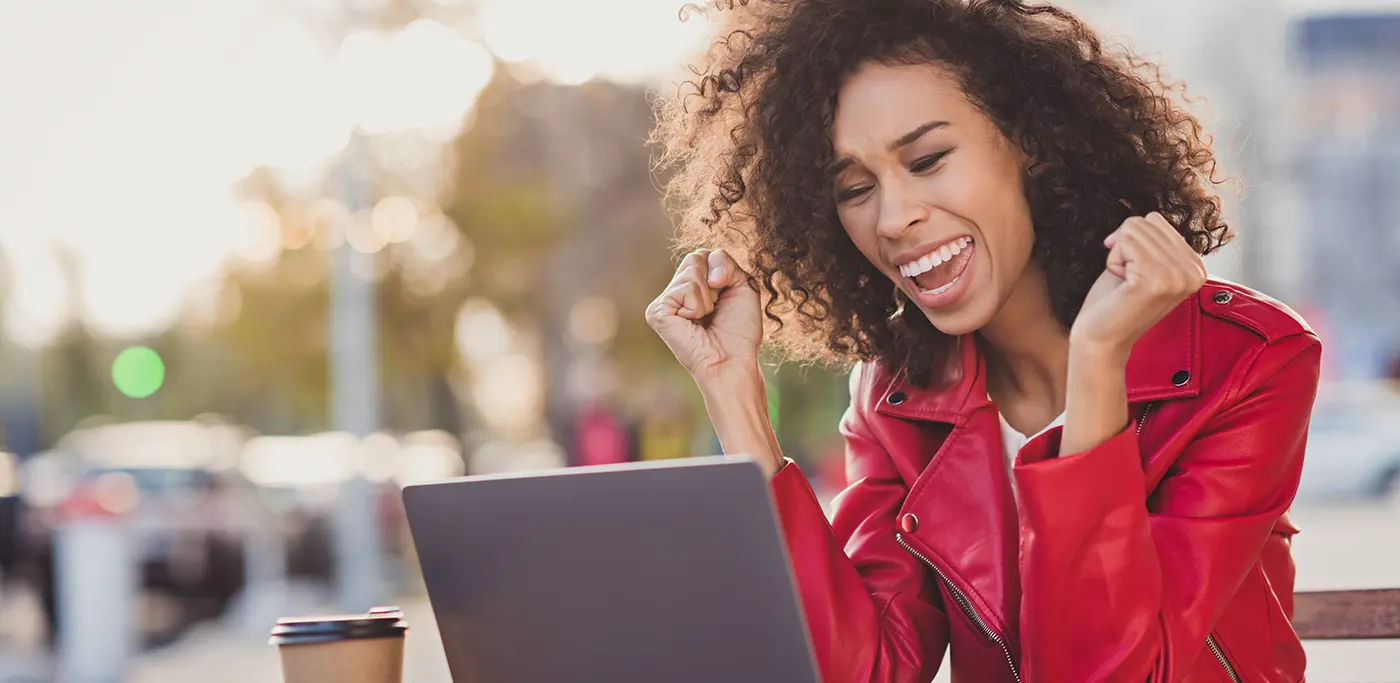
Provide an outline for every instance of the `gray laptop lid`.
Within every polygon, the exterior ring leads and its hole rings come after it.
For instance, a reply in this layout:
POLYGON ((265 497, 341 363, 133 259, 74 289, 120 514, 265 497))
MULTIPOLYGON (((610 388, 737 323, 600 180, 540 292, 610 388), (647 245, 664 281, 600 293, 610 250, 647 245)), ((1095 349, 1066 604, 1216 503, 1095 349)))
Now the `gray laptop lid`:
POLYGON ((806 631, 765 480, 758 466, 750 461, 704 458, 660 463, 572 469, 534 475, 477 477, 405 488, 406 511, 453 678, 458 683, 818 683, 806 631))

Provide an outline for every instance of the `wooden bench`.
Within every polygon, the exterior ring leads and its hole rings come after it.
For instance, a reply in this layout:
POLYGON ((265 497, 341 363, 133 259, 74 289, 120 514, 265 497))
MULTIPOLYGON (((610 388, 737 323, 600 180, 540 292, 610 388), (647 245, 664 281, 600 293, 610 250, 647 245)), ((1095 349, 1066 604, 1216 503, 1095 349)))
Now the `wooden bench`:
POLYGON ((1292 624, 1299 637, 1306 640, 1400 639, 1400 588, 1388 589, 1301 592, 1295 594, 1294 614, 1292 624))

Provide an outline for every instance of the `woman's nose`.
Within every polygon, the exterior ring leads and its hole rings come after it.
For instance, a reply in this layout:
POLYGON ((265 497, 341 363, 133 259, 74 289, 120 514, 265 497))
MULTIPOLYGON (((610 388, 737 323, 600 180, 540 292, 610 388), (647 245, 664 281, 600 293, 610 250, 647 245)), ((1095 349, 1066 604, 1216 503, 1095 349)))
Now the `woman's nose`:
POLYGON ((929 218, 927 208, 903 182, 887 183, 882 187, 879 219, 876 226, 878 235, 887 239, 899 239, 913 226, 929 218))

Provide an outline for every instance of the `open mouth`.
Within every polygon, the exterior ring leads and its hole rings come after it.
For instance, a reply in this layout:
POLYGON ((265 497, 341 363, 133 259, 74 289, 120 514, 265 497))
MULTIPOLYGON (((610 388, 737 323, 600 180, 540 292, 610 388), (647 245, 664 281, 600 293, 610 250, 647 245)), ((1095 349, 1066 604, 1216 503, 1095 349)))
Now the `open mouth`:
POLYGON ((944 245, 917 260, 899 267, 900 274, 911 280, 922 293, 932 295, 942 294, 950 290, 958 281, 971 259, 975 243, 971 237, 965 236, 944 245))

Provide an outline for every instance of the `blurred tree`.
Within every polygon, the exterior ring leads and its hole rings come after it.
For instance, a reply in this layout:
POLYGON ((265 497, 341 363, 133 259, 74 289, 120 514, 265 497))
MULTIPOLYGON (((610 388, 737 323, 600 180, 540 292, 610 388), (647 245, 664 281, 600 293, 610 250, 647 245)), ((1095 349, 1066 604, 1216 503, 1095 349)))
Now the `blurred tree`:
MULTIPOLYGON (((81 421, 106 410, 108 395, 102 358, 106 355, 103 342, 89 331, 79 315, 63 324, 56 338, 32 356, 37 363, 39 394, 41 444, 46 448, 81 421)), ((56 243, 54 253, 63 281, 66 297, 71 310, 80 311, 83 306, 80 270, 75 255, 70 250, 56 243)))
MULTIPOLYGON (((490 299, 518 327, 543 333, 551 378, 560 381, 568 363, 567 321, 571 308, 584 298, 601 297, 612 301, 621 315, 611 349, 625 380, 673 370, 662 345, 646 327, 640 312, 669 275, 669 224, 661 210, 651 175, 649 151, 644 143, 652 121, 644 90, 603 83, 575 87, 520 82, 504 67, 479 100, 468 129, 452 144, 452 174, 443 198, 443 212, 460 239, 388 245, 379 256, 378 286, 385 423, 399 429, 442 425, 454 412, 447 380, 457 361, 453 333, 457 311, 469 297, 490 299), (445 281, 423 276, 425 258, 434 272, 451 274, 445 281), (450 253, 433 253, 434 244, 450 253)), ((326 253, 309 246, 286 251, 272 268, 232 268, 224 285, 241 304, 235 317, 213 335, 233 371, 225 409, 261 428, 314 429, 325 425, 326 253)), ((262 177, 249 184, 250 194, 275 204, 288 216, 296 210, 262 177)), ((402 184, 387 174, 377 188, 382 195, 403 192, 402 184)))
MULTIPOLYGON (((622 399, 639 399, 643 388, 659 375, 678 375, 666 349, 646 326, 641 311, 667 280, 672 269, 669 248, 672 227, 663 212, 651 170, 651 153, 645 142, 653 122, 645 90, 600 81, 570 88, 542 82, 525 84, 507 80, 487 94, 475 132, 490 130, 496 134, 464 136, 458 158, 466 161, 485 153, 500 160, 491 167, 499 178, 541 178, 564 221, 558 233, 531 256, 528 315, 545 339, 552 415, 568 412, 568 398, 561 393, 571 365, 579 359, 581 342, 569 337, 570 312, 584 299, 607 299, 618 315, 615 335, 603 345, 617 370, 622 399)), ((491 186, 472 176, 475 164, 465 164, 457 180, 458 200, 491 186)), ((469 232, 485 227, 464 215, 459 219, 469 232)), ((483 250, 483 263, 495 259, 483 250)), ((501 292, 492 297, 510 303, 501 292)))
POLYGON ((212 405, 201 406, 226 412, 260 430, 274 433, 323 430, 328 426, 326 345, 328 293, 326 275, 329 255, 312 247, 284 251, 274 266, 263 269, 246 266, 230 268, 223 285, 227 304, 237 309, 227 322, 210 330, 211 355, 227 362, 203 368, 204 380, 218 387, 218 394, 204 397, 212 405))
MULTIPOLYGON (((690 385, 663 345, 647 327, 641 312, 669 278, 674 262, 670 252, 671 226, 661 207, 646 140, 653 120, 645 90, 602 82, 573 87, 518 80, 504 67, 479 100, 463 133, 447 150, 448 179, 439 197, 422 197, 419 229, 405 241, 386 245, 375 257, 384 427, 400 430, 443 428, 458 432, 470 410, 453 391, 451 378, 462 371, 454 335, 458 312, 469 298, 486 298, 516 326, 544 342, 551 414, 568 413, 568 399, 561 391, 572 364, 584 355, 609 357, 617 370, 620 403, 646 408, 645 388, 658 382, 690 385), (605 341, 573 339, 569 313, 585 299, 607 299, 616 313, 616 328, 605 341)), ((269 434, 318 431, 329 427, 327 355, 329 249, 337 237, 314 219, 315 202, 287 196, 271 173, 256 173, 243 184, 243 196, 272 204, 281 215, 285 249, 270 263, 235 261, 228 266, 211 310, 190 313, 178 328, 146 341, 168 361, 167 387, 147 400, 116 398, 108 376, 112 357, 126 344, 103 344, 76 327, 49 351, 55 360, 51 385, 61 387, 67 412, 53 426, 62 431, 86 415, 107 411, 115 417, 186 417, 216 411, 269 434)), ((783 394, 784 438, 801 439, 808 429, 832 432, 838 406, 827 371, 781 368, 774 376, 783 394)), ((374 180, 373 197, 419 194, 412 179, 399 177, 385 167, 374 180)))
MULTIPOLYGON (((510 120, 499 111, 508 106, 512 81, 497 81, 481 100, 472 125, 457 141, 445 223, 436 224, 454 232, 450 235, 428 234, 421 228, 407 242, 386 245, 376 256, 376 286, 384 425, 391 429, 456 428, 460 413, 448 381, 458 361, 453 336, 457 312, 468 297, 484 296, 514 315, 527 317, 535 294, 540 258, 558 237, 559 215, 543 182, 529 174, 499 171, 514 151, 496 142, 510 137, 503 129, 510 120)), ((290 432, 325 429, 328 424, 327 357, 329 251, 317 247, 316 240, 286 250, 272 266, 239 265, 230 269, 223 284, 225 298, 237 302, 235 315, 206 335, 223 363, 220 370, 205 373, 224 383, 218 397, 206 397, 207 404, 265 431, 290 432)), ((246 183, 245 193, 275 205, 284 217, 284 232, 301 230, 306 208, 282 196, 267 174, 246 183)), ((383 171, 374 183, 376 197, 405 193, 404 182, 383 171)))

